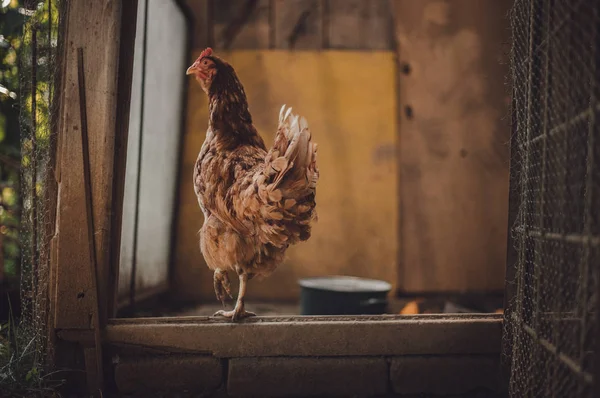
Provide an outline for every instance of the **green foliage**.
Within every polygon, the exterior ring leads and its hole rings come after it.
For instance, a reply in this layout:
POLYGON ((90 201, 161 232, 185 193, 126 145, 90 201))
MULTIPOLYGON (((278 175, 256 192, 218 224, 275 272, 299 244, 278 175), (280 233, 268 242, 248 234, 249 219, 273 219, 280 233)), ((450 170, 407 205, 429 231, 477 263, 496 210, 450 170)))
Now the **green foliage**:
POLYGON ((57 0, 0 0, 0 129, 0 265, 4 270, 4 274, 17 283, 20 275, 22 313, 17 321, 12 314, 9 322, 0 326, 0 396, 23 397, 57 397, 55 390, 59 384, 44 369, 45 336, 44 305, 39 299, 40 286, 46 282, 38 271, 34 274, 33 264, 39 265, 37 258, 43 230, 41 218, 45 210, 43 201, 44 181, 50 144, 52 89, 56 50, 58 18, 57 0), (37 236, 38 241, 33 241, 31 236, 37 236), (35 103, 35 115, 31 111, 35 103))
POLYGON ((52 379, 50 374, 45 374, 37 365, 37 358, 36 345, 34 339, 28 336, 32 335, 29 330, 24 330, 24 326, 16 322, 12 314, 10 321, 0 326, 0 391, 4 396, 15 397, 61 397, 57 390, 64 381, 52 379))
POLYGON ((1 15, 0 24, 0 34, 2 38, 0 41, 0 58, 2 61, 0 67, 0 110, 2 117, 0 121, 0 152, 12 155, 18 155, 20 138, 19 129, 19 110, 17 94, 19 90, 18 59, 18 51, 22 44, 23 28, 26 16, 18 11, 21 6, 20 1, 14 0, 9 3, 8 7, 4 8, 0 11, 1 15))
POLYGON ((19 90, 19 75, 18 52, 22 45, 23 27, 26 21, 26 16, 18 10, 23 6, 19 0, 13 0, 9 2, 3 0, 2 5, 7 5, 0 10, 0 57, 2 61, 0 65, 0 233, 2 237, 0 249, 3 261, 0 265, 4 267, 4 274, 16 281, 19 272, 20 252, 19 237, 20 215, 19 185, 20 175, 20 110, 18 94, 19 90))

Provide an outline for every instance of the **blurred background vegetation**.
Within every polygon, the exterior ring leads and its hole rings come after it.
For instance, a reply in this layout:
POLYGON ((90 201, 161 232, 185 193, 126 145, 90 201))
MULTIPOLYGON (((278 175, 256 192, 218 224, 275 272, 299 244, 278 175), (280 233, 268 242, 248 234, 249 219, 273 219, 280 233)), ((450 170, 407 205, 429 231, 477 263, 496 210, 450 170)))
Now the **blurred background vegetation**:
POLYGON ((31 254, 20 247, 31 238, 31 232, 38 227, 41 211, 30 211, 40 205, 35 203, 43 190, 43 175, 38 176, 45 168, 50 139, 50 107, 52 92, 54 56, 58 19, 56 1, 16 0, 0 0, 0 57, 2 61, 0 68, 0 285, 18 286, 23 262, 34 263, 37 256, 37 242, 31 244, 31 254), (32 84, 35 84, 36 107, 32 107, 32 84), (23 228, 22 218, 29 220, 28 228, 23 228), (31 116, 35 108, 35 119, 31 116), (32 38, 35 30, 36 38, 32 38))
POLYGON ((22 45, 23 29, 27 16, 27 10, 23 8, 22 0, 1 0, 0 35, 0 57, 2 61, 0 68, 0 217, 0 284, 18 287, 19 265, 20 260, 19 233, 21 201, 19 195, 21 152, 20 127, 19 74, 19 61, 18 52, 22 45))
POLYGON ((45 231, 50 231, 44 197, 48 174, 54 171, 49 165, 52 139, 52 123, 56 54, 58 31, 58 0, 0 0, 0 133, 0 397, 7 391, 9 396, 55 396, 54 387, 56 383, 46 379, 44 369, 46 296, 48 251, 43 242, 47 242, 45 231))

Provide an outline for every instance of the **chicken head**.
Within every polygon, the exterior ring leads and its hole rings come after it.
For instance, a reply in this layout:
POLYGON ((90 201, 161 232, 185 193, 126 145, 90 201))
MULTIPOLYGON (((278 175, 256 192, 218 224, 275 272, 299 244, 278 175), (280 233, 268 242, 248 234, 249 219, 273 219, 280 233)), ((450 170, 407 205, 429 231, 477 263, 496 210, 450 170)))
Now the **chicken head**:
POLYGON ((212 50, 210 47, 205 49, 191 66, 186 70, 186 75, 193 75, 200 84, 203 90, 208 94, 213 79, 217 72, 216 62, 212 58, 212 50))

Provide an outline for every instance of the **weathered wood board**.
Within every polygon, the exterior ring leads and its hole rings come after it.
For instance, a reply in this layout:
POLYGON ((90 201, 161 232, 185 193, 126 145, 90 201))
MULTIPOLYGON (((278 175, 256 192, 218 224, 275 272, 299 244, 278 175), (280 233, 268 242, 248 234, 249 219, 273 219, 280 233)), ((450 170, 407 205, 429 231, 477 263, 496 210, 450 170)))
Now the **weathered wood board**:
MULTIPOLYGON (((263 281, 252 281, 248 291, 248 298, 290 300, 298 298, 297 280, 302 277, 332 274, 344 274, 383 279, 395 285, 397 278, 397 251, 398 239, 396 93, 394 84, 395 65, 393 52, 374 52, 369 54, 369 63, 362 63, 365 53, 348 51, 338 52, 235 51, 217 53, 234 65, 244 85, 255 124, 267 143, 272 143, 280 107, 285 103, 307 117, 315 140, 319 145, 319 165, 321 174, 317 194, 318 222, 309 241, 291 248, 287 259, 271 277, 263 281), (356 82, 369 81, 368 89, 356 82)), ((202 224, 202 215, 193 191, 191 175, 196 157, 204 139, 207 125, 207 98, 196 82, 190 81, 187 128, 184 140, 184 149, 180 183, 180 199, 174 262, 175 292, 182 298, 214 299, 212 275, 203 262, 198 243, 198 231, 202 224)))
POLYGON ((501 16, 507 16, 511 1, 478 1, 460 0, 451 2, 402 0, 394 2, 395 27, 400 61, 400 166, 401 238, 399 288, 406 292, 425 292, 502 290, 504 286, 508 205, 508 143, 510 134, 507 109, 508 97, 503 81, 508 72, 505 43, 509 41, 508 22, 501 16))
POLYGON ((92 287, 89 241, 87 231, 89 221, 86 216, 81 135, 81 125, 77 60, 77 49, 83 48, 86 83, 85 91, 87 102, 87 124, 88 128, 94 227, 96 241, 98 288, 102 295, 98 300, 100 307, 100 319, 107 319, 107 299, 109 240, 111 218, 116 114, 117 82, 121 4, 117 2, 110 2, 107 8, 101 2, 83 6, 78 3, 69 4, 67 37, 65 41, 64 72, 64 90, 61 101, 63 116, 60 129, 59 170, 57 175, 59 190, 56 234, 55 239, 57 254, 52 265, 53 279, 56 283, 52 298, 55 328, 91 328, 91 313, 96 311, 96 292, 92 287))
POLYGON ((112 314, 118 269, 116 262, 109 261, 119 248, 112 243, 118 241, 121 206, 120 167, 128 132, 129 88, 133 60, 131 56, 136 22, 131 20, 136 13, 137 1, 124 2, 110 1, 102 3, 87 4, 79 2, 66 2, 61 12, 67 17, 61 29, 58 87, 59 109, 57 120, 57 138, 55 176, 57 185, 50 184, 50 190, 56 192, 57 198, 49 198, 49 203, 56 203, 56 223, 47 226, 55 228, 50 243, 50 298, 46 354, 47 364, 56 369, 73 369, 78 376, 66 376, 72 382, 82 374, 78 372, 85 363, 88 392, 103 388, 100 331, 112 314), (58 341, 56 337, 59 330, 71 330, 75 335, 92 337, 91 342, 87 337, 83 347, 58 341))
POLYGON ((192 19, 192 24, 191 45, 193 48, 204 47, 208 45, 209 41, 209 35, 212 35, 212 22, 209 22, 209 0, 185 0, 184 4, 189 12, 192 19))
POLYGON ((384 50, 391 49, 393 26, 390 1, 386 0, 328 0, 327 9, 324 15, 327 21, 326 26, 327 44, 329 48, 338 49, 361 49, 384 50))
POLYGON ((129 122, 129 128, 125 176, 122 223, 121 228, 121 240, 119 265, 118 298, 122 300, 129 295, 133 270, 133 250, 135 231, 135 220, 137 208, 136 195, 137 181, 139 177, 138 163, 139 159, 139 144, 141 129, 141 107, 143 56, 143 47, 145 27, 143 22, 148 0, 138 0, 136 35, 135 41, 133 70, 129 122))
POLYGON ((275 40, 274 47, 280 49, 292 49, 296 50, 313 49, 321 49, 323 42, 322 36, 323 34, 323 1, 317 0, 277 0, 274 5, 275 25, 274 30, 275 40))
POLYGON ((313 49, 388 50, 393 48, 393 21, 390 0, 189 0, 185 0, 196 20, 193 43, 196 48, 211 46, 218 50, 263 49, 287 49, 302 50, 313 49))
POLYGON ((212 26, 212 38, 214 47, 218 49, 230 48, 241 49, 245 49, 268 48, 270 37, 270 4, 269 0, 240 1, 238 0, 210 0, 209 6, 212 26))

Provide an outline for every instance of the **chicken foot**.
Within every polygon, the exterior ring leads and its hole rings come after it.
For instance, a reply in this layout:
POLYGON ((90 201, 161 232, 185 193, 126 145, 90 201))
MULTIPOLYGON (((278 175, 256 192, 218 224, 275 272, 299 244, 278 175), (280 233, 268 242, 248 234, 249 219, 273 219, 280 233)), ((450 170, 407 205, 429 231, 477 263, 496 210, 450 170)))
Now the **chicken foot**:
POLYGON ((230 283, 229 278, 227 272, 219 268, 214 271, 213 280, 215 293, 217 298, 222 304, 224 307, 225 303, 226 295, 233 299, 230 288, 230 283))
POLYGON ((237 299, 235 307, 232 311, 227 311, 221 310, 216 312, 213 316, 220 316, 232 319, 232 321, 236 321, 248 317, 254 316, 257 314, 245 310, 245 304, 244 299, 246 292, 246 288, 248 280, 248 275, 242 271, 239 275, 239 290, 237 299))

